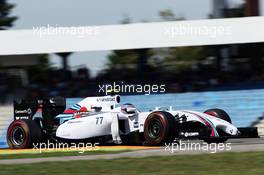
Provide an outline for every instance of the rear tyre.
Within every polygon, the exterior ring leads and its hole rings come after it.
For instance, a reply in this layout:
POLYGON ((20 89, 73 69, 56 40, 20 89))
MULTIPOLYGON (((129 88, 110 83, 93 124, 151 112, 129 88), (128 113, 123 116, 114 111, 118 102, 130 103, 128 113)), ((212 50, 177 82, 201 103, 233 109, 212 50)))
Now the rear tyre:
POLYGON ((29 120, 14 120, 9 126, 7 132, 7 142, 10 148, 15 149, 19 149, 32 148, 33 146, 41 141, 41 130, 40 128, 35 121, 29 120))
MULTIPOLYGON (((229 116, 224 110, 216 108, 212 109, 209 109, 204 112, 205 113, 209 115, 213 116, 217 118, 219 118, 228 122, 232 124, 231 118, 229 116)), ((222 143, 227 141, 227 138, 223 138, 219 137, 221 138, 215 138, 205 139, 204 141, 208 143, 208 144, 213 143, 222 143)), ((223 132, 222 135, 223 137, 223 132)))
POLYGON ((163 111, 155 111, 157 112, 152 112, 147 118, 144 125, 144 137, 146 141, 146 145, 154 146, 157 145, 161 145, 165 143, 169 143, 174 141, 177 131, 176 133, 176 123, 175 119, 173 115, 167 112, 163 111))

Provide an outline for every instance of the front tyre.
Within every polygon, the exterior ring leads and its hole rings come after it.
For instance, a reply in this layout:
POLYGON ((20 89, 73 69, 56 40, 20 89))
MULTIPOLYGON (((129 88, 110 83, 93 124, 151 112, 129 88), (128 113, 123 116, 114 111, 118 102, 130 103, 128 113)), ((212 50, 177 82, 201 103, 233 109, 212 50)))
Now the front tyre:
POLYGON ((228 122, 232 124, 231 118, 230 117, 224 110, 216 108, 212 109, 209 109, 204 112, 205 113, 209 115, 213 116, 217 118, 219 118, 228 122))
POLYGON ((7 142, 10 148, 15 149, 22 149, 29 148, 33 147, 33 144, 41 141, 41 132, 40 128, 35 121, 29 120, 14 120, 9 126, 7 132, 7 142))
POLYGON ((176 123, 175 119, 173 115, 167 112, 163 111, 155 111, 148 115, 144 125, 144 137, 146 141, 146 145, 154 146, 155 145, 162 145, 162 144, 171 142, 175 139, 176 133, 176 123))

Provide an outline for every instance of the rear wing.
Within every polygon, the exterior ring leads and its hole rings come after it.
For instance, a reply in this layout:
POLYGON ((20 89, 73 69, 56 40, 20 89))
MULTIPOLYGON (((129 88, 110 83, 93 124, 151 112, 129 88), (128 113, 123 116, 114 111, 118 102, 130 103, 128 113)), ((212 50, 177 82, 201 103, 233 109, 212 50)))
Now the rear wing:
POLYGON ((66 99, 62 97, 48 97, 50 98, 36 99, 32 99, 34 100, 28 99, 24 99, 19 102, 20 101, 14 101, 13 105, 14 107, 14 120, 25 119, 33 120, 32 119, 34 115, 35 115, 37 111, 41 111, 42 113, 42 117, 44 118, 48 118, 57 115, 65 110, 66 106, 66 99))

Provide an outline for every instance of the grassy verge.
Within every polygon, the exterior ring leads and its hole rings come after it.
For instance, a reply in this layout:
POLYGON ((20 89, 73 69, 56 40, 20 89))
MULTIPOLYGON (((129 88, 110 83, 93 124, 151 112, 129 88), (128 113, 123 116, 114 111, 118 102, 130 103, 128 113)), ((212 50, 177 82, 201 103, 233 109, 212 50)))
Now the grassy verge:
POLYGON ((113 154, 130 151, 132 150, 115 150, 111 151, 105 150, 98 150, 96 151, 86 151, 82 153, 77 152, 79 151, 63 152, 52 152, 34 153, 29 153, 11 154, 0 154, 0 160, 7 159, 13 159, 30 158, 36 158, 51 157, 55 157, 72 156, 78 156, 89 155, 106 154, 113 154))
POLYGON ((264 170, 264 152, 252 152, 248 153, 224 153, 214 154, 192 155, 182 155, 162 157, 131 158, 123 158, 111 160, 76 161, 66 162, 51 162, 31 164, 13 165, 0 165, 0 174, 24 174, 29 175, 38 174, 42 175, 47 174, 65 175, 72 174, 124 174, 128 175, 141 174, 152 174, 150 175, 159 174, 164 175, 177 174, 181 175, 183 174, 190 175, 188 174, 215 175, 225 174, 240 175, 253 175, 263 174, 264 170))

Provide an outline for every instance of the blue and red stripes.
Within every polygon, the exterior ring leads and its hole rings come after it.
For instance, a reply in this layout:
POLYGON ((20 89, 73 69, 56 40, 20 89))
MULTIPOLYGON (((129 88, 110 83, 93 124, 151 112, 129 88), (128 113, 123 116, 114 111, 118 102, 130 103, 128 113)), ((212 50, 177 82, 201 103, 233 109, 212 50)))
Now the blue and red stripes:
POLYGON ((78 104, 76 104, 74 105, 69 109, 77 110, 78 112, 81 108, 82 107, 78 104))
POLYGON ((219 135, 217 131, 215 126, 214 125, 208 118, 204 117, 203 117, 200 115, 196 113, 188 111, 184 111, 184 112, 192 114, 196 116, 203 121, 204 124, 212 129, 211 133, 211 137, 219 137, 219 135))
POLYGON ((73 114, 81 109, 81 106, 78 104, 76 104, 74 105, 68 109, 67 109, 62 113, 65 114, 73 114))

